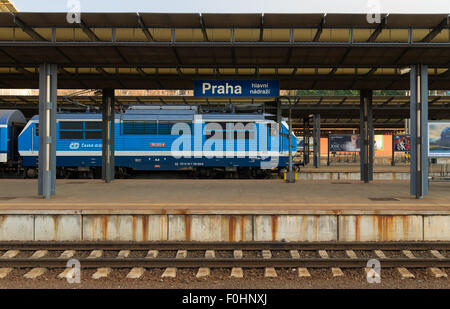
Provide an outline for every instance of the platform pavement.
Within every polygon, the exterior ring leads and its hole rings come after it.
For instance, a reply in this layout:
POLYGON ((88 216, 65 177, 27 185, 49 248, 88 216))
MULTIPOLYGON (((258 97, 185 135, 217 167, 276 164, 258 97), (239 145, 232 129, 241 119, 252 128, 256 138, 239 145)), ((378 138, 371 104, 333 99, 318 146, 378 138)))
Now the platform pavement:
POLYGON ((136 210, 160 211, 181 210, 186 213, 202 211, 229 211, 241 213, 267 211, 273 213, 298 210, 343 212, 347 210, 366 212, 385 210, 390 211, 434 211, 450 212, 450 183, 441 182, 431 183, 430 194, 420 201, 409 195, 409 181, 377 181, 367 184, 357 181, 298 181, 292 185, 278 179, 262 180, 227 180, 211 179, 205 180, 189 179, 151 180, 138 179, 116 180, 108 185, 100 180, 57 180, 57 195, 48 200, 37 197, 37 180, 1 179, 0 184, 0 212, 27 210, 102 210, 125 212, 136 210), (371 198, 380 198, 397 199, 388 201, 375 201, 371 198))

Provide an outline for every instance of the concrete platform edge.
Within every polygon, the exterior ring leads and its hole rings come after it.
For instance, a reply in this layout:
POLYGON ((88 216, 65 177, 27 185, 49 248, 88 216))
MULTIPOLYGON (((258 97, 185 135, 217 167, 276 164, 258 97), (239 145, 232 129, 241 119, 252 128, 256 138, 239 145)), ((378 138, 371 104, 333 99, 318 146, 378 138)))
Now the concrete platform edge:
POLYGON ((48 214, 42 213, 0 214, 0 241, 232 241, 375 241, 450 241, 450 214, 379 214, 373 215, 361 214, 229 214, 101 214, 71 213, 48 214))

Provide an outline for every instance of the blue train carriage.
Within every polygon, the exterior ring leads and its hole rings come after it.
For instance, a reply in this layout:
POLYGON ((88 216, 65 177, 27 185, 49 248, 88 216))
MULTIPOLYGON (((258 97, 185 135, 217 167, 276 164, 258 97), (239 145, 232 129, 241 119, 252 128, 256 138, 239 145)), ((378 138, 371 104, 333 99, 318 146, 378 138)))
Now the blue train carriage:
POLYGON ((3 171, 13 169, 17 169, 20 161, 17 142, 18 136, 26 124, 26 120, 22 112, 18 110, 0 110, 0 169, 3 171))
MULTIPOLYGON (((202 176, 213 176, 217 173, 237 173, 255 177, 267 175, 272 168, 285 168, 288 161, 288 125, 283 121, 281 134, 276 142, 273 132, 275 122, 269 120, 262 114, 223 114, 217 113, 199 114, 197 106, 133 106, 121 114, 116 114, 115 125, 115 164, 119 174, 125 174, 140 170, 169 170, 190 169, 202 176), (234 141, 227 141, 230 136, 234 141)), ((99 174, 101 169, 101 152, 102 143, 101 114, 85 113, 87 114, 57 114, 57 160, 58 172, 61 177, 73 172, 82 172, 99 174)), ((35 171, 38 153, 38 117, 34 116, 29 122, 19 138, 20 153, 23 157, 23 165, 27 167, 27 172, 30 177, 35 175, 35 171)), ((293 135, 293 154, 296 150, 296 139, 293 135)))

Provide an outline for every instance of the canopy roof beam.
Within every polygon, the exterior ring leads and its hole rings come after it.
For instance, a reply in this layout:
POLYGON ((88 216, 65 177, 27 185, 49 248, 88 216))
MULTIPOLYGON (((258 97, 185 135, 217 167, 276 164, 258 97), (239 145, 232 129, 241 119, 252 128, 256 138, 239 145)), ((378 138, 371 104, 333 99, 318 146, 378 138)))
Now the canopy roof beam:
POLYGON ((394 100, 395 97, 393 96, 391 97, 384 102, 383 102, 382 106, 385 106, 389 104, 392 100, 394 100))
POLYGON ((375 30, 371 35, 367 41, 368 42, 375 42, 376 40, 383 30, 387 25, 387 17, 389 16, 384 16, 380 23, 375 30))
POLYGON ((93 31, 85 24, 83 20, 80 21, 79 25, 84 33, 88 36, 90 40, 95 42, 99 42, 101 41, 93 31))
POLYGON ((148 41, 155 41, 153 37, 145 24, 141 16, 137 12, 138 23, 141 29, 145 35, 148 41))
POLYGON ((97 67, 96 70, 101 74, 107 76, 105 75, 110 75, 101 67, 97 67))
POLYGON ((33 39, 36 41, 48 41, 45 39, 40 35, 32 28, 29 26, 18 17, 15 14, 14 17, 14 23, 19 27, 33 39))
POLYGON ((430 42, 439 34, 440 34, 443 29, 449 26, 449 16, 448 16, 442 20, 441 23, 440 23, 431 30, 431 32, 422 39, 422 42, 430 42))
POLYGON ((322 33, 324 27, 326 22, 326 14, 324 14, 321 19, 320 24, 319 24, 315 35, 313 40, 314 42, 318 42, 322 33))
POLYGON ((369 76, 373 74, 377 71, 378 68, 376 67, 372 67, 366 74, 366 76, 369 76))
POLYGON ((260 28, 260 32, 259 41, 262 42, 264 37, 264 14, 262 14, 261 17, 260 28))
POLYGON ((200 22, 203 38, 205 42, 208 42, 209 40, 206 29, 204 25, 204 22, 203 15, 200 14, 200 22))

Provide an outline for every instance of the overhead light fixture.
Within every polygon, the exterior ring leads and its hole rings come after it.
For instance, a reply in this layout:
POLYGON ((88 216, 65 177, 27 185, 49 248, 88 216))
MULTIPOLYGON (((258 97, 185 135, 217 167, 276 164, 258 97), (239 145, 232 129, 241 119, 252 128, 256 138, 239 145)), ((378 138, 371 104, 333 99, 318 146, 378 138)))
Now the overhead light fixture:
POLYGON ((406 68, 401 68, 400 70, 400 74, 403 75, 408 73, 412 70, 411 69, 410 67, 404 67, 406 68))

